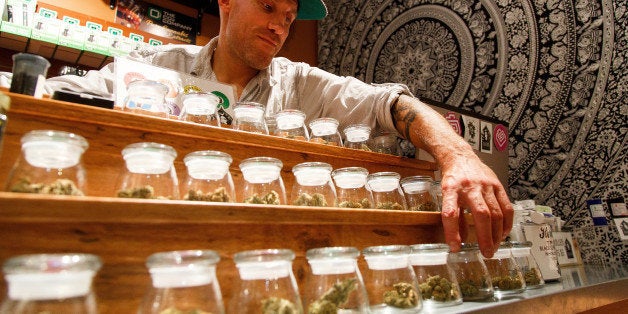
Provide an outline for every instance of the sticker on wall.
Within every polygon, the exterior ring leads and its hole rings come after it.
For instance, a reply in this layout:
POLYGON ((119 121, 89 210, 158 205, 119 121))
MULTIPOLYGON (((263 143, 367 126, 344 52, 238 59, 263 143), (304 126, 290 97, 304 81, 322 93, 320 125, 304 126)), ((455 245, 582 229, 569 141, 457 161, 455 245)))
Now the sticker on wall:
POLYGON ((487 153, 492 154, 492 145, 493 131, 492 124, 484 121, 481 121, 480 126, 480 151, 484 153, 487 153))
POLYGON ((480 120, 477 118, 473 118, 465 115, 461 115, 461 117, 463 128, 463 136, 466 141, 470 144, 473 149, 479 150, 480 128, 480 120))
POLYGON ((493 139, 495 148, 500 152, 506 150, 508 143, 508 132, 507 128, 503 125, 501 124, 497 124, 494 128, 493 135, 493 139))
POLYGON ((447 112, 444 116, 454 130, 458 135, 462 135, 462 131, 461 127, 460 122, 457 118, 455 113, 453 112, 447 112))

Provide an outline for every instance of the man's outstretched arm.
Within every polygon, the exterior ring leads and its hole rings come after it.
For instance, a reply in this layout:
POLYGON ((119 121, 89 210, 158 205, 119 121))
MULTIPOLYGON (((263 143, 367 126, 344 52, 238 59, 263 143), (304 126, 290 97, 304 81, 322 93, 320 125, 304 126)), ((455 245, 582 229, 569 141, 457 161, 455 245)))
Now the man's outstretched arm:
POLYGON ((466 236, 466 225, 462 213, 465 208, 470 210, 473 216, 476 233, 482 254, 487 257, 491 257, 498 248, 500 243, 512 229, 513 210, 505 189, 493 171, 483 163, 464 139, 455 133, 447 121, 438 113, 421 101, 411 96, 401 95, 391 109, 396 128, 405 138, 409 140, 417 147, 425 150, 434 157, 441 171, 441 182, 443 199, 442 210, 442 218, 446 242, 454 253, 460 249, 460 244, 466 236))

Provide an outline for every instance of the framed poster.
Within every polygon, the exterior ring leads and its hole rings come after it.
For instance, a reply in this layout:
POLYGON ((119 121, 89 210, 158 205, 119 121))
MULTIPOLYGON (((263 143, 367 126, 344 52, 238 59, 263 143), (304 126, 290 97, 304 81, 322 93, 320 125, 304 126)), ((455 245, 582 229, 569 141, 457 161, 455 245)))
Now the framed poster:
POLYGON ((623 197, 619 197, 615 198, 610 198, 606 200, 607 204, 612 216, 615 218, 620 217, 628 217, 628 210, 626 204, 626 203, 623 197))
POLYGON ((620 237, 621 241, 627 241, 628 239, 628 217, 626 218, 617 218, 613 219, 614 222, 618 230, 620 237))
POLYGON ((582 263, 579 250, 577 245, 572 236, 571 232, 562 232, 553 232, 554 244, 556 252, 557 259, 560 266, 581 264, 582 263))

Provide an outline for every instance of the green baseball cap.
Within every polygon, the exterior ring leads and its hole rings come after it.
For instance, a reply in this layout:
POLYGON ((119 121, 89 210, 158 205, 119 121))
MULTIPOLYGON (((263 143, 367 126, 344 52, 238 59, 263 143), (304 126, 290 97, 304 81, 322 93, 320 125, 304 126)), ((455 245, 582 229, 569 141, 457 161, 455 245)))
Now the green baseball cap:
POLYGON ((297 14, 297 20, 320 20, 324 18, 327 14, 327 10, 326 6, 322 0, 298 0, 298 4, 299 6, 297 14))

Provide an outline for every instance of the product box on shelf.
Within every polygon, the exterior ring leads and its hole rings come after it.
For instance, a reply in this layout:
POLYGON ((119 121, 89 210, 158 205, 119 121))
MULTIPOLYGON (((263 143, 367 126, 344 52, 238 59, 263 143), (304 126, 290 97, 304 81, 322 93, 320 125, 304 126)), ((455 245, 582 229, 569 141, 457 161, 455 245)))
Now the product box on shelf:
POLYGON ((29 37, 31 34, 31 29, 33 26, 33 18, 38 0, 6 0, 6 3, 3 15, 2 23, 0 26, 0 31, 4 33, 12 34, 20 36, 29 37))
POLYGON ((88 52, 92 52, 103 55, 109 55, 109 50, 111 46, 112 42, 112 36, 109 32, 103 31, 103 27, 102 24, 96 23, 91 21, 87 21, 86 24, 87 33, 85 42, 84 46, 84 50, 88 52))
POLYGON ((40 8, 37 14, 34 15, 34 25, 32 29, 31 38, 41 41, 57 45, 59 41, 60 30, 62 26, 62 22, 57 17, 57 11, 51 10, 44 8, 40 8))

